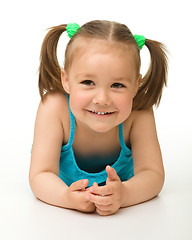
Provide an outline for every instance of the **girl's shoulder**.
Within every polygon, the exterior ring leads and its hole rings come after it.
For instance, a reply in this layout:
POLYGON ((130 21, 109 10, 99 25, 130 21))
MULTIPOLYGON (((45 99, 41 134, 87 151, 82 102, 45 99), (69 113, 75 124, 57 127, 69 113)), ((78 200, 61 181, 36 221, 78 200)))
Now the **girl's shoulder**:
POLYGON ((45 94, 44 100, 40 102, 39 108, 44 108, 43 112, 49 112, 50 115, 54 115, 55 117, 58 121, 58 123, 62 125, 64 142, 65 140, 66 142, 68 138, 69 140, 70 132, 70 116, 69 112, 68 103, 66 95, 60 92, 53 92, 46 95, 45 94))
POLYGON ((143 110, 138 111, 134 111, 131 115, 132 120, 129 138, 131 143, 131 145, 136 144, 138 145, 139 142, 142 142, 143 146, 148 142, 156 142, 157 138, 156 126, 154 114, 152 106, 151 108, 143 110))
POLYGON ((153 113, 153 108, 151 107, 146 109, 140 110, 135 110, 131 112, 131 114, 133 117, 137 117, 143 115, 153 113))
POLYGON ((135 124, 137 124, 143 122, 144 124, 150 120, 148 119, 154 119, 154 117, 153 108, 147 108, 149 109, 139 110, 135 110, 131 113, 130 117, 131 119, 132 125, 135 124))
POLYGON ((43 101, 41 101, 39 106, 44 108, 45 109, 46 109, 52 113, 56 114, 57 118, 59 115, 63 120, 63 117, 66 117, 66 119, 69 115, 68 104, 67 99, 65 95, 65 94, 58 92, 51 92, 53 93, 46 94, 44 97, 43 101))
POLYGON ((130 147, 131 144, 132 146, 132 142, 131 140, 132 136, 137 134, 138 135, 137 133, 142 134, 144 128, 150 128, 150 124, 152 126, 154 126, 154 118, 153 110, 151 107, 150 109, 135 111, 137 110, 132 111, 130 115, 127 120, 123 123, 123 131, 124 139, 128 147, 130 147), (152 122, 153 124, 151 124, 152 122))
POLYGON ((125 122, 125 126, 129 126, 127 127, 131 129, 130 130, 136 127, 138 128, 139 126, 141 127, 145 127, 145 126, 150 124, 152 120, 154 123, 154 113, 152 108, 147 108, 149 109, 140 110, 136 110, 132 111, 129 117, 125 122))

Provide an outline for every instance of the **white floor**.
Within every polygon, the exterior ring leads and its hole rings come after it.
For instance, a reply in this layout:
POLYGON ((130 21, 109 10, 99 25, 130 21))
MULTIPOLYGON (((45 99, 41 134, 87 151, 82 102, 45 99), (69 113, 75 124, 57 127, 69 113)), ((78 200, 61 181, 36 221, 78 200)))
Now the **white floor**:
POLYGON ((116 215, 106 217, 102 217, 96 214, 85 214, 70 210, 53 207, 45 204, 33 198, 27 186, 22 188, 20 184, 15 184, 11 195, 8 191, 3 189, 3 202, 1 199, 1 219, 2 219, 0 235, 2 239, 84 239, 123 239, 124 236, 127 239, 154 239, 158 240, 165 239, 170 239, 179 240, 183 239, 188 240, 192 239, 191 226, 191 214, 190 212, 191 196, 184 190, 179 193, 170 188, 165 190, 159 197, 143 204, 125 209, 121 209, 116 215))

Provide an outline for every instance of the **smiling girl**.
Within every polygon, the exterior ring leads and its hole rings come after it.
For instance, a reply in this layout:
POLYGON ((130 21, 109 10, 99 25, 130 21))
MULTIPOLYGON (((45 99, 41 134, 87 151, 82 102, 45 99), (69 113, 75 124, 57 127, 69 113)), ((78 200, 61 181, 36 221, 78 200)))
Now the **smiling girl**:
POLYGON ((154 197, 161 191, 164 181, 164 171, 161 153, 156 132, 154 116, 152 107, 159 104, 163 87, 166 83, 167 65, 167 59, 164 46, 158 42, 146 39, 142 36, 133 36, 127 26, 115 22, 103 21, 91 21, 80 27, 76 24, 61 25, 50 29, 45 38, 41 50, 41 59, 39 73, 39 86, 41 101, 37 112, 29 176, 31 188, 37 198, 47 203, 66 208, 74 209, 85 212, 96 212, 101 215, 112 215, 122 207, 126 207, 146 201, 154 197), (60 67, 56 56, 58 39, 65 30, 71 38, 66 48, 64 67, 60 67), (142 79, 140 72, 140 51, 144 44, 148 47, 151 57, 151 64, 147 73, 142 79))

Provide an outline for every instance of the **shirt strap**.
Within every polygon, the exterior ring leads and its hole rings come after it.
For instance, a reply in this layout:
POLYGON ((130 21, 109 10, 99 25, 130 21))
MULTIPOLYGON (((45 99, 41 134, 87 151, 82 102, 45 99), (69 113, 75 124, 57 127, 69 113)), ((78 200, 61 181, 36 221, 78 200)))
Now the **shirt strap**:
POLYGON ((75 130, 75 118, 72 112, 71 112, 69 100, 69 96, 67 93, 66 95, 68 103, 69 110, 70 116, 70 137, 67 145, 70 146, 72 146, 74 140, 75 130))
POLYGON ((120 144, 122 149, 127 152, 128 151, 130 151, 130 149, 126 146, 123 135, 123 124, 122 122, 119 126, 119 136, 120 144))

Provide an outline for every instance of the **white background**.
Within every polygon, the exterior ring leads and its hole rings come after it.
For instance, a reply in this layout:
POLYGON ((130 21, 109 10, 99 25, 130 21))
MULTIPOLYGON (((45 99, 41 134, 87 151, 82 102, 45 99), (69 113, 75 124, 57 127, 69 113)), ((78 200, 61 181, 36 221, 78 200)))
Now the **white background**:
MULTIPOLYGON (((192 36, 191 24, 192 20, 190 0, 176 1, 163 0, 159 1, 147 0, 125 1, 121 0, 115 1, 106 1, 102 0, 92 1, 60 1, 56 0, 38 1, 7 0, 0 3, 0 115, 0 229, 0 239, 119 239, 161 239, 188 240, 192 239, 192 205, 192 147, 191 140, 192 130, 191 97, 192 79, 191 75, 192 61, 192 51, 191 46, 192 36), (39 201, 32 195, 28 182, 28 175, 30 160, 30 152, 33 139, 33 131, 36 112, 40 98, 38 91, 38 71, 40 48, 47 29, 52 26, 75 21, 81 25, 89 20, 102 19, 117 21, 126 24, 131 30, 133 34, 141 34, 148 38, 164 42, 167 46, 169 51, 169 73, 168 86, 163 93, 162 101, 159 108, 155 112, 158 135, 162 151, 166 173, 166 181, 162 192, 158 197, 148 202, 133 207, 122 209, 115 215, 107 217, 102 217, 96 214, 85 214, 70 210, 50 206, 39 201)), ((142 51, 142 74, 146 71, 148 52, 145 46, 142 51)), ((59 60, 62 64, 65 45, 59 42, 59 60)), ((65 43, 67 37, 64 33, 60 40, 65 43)))

